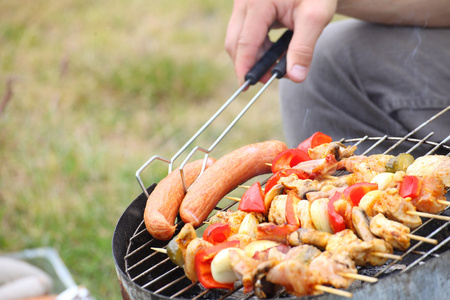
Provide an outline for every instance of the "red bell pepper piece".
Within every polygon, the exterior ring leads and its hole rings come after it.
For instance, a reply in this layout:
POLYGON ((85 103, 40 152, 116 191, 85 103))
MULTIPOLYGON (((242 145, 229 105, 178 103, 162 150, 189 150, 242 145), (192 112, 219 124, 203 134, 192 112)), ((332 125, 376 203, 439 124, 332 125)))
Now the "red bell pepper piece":
POLYGON ((247 212, 265 212, 264 195, 263 191, 259 182, 255 182, 250 188, 246 190, 246 191, 241 198, 238 208, 239 210, 247 212))
POLYGON ((307 154, 308 154, 308 149, 313 148, 322 144, 332 142, 332 138, 329 136, 321 132, 316 132, 310 137, 302 142, 298 145, 297 149, 301 150, 307 154))
POLYGON ((334 233, 336 233, 345 229, 346 229, 346 227, 343 216, 342 216, 337 212, 335 208, 334 203, 342 198, 343 194, 337 191, 329 201, 328 204, 328 212, 330 224, 334 233))
POLYGON ((272 168, 271 166, 272 172, 274 174, 281 170, 285 169, 289 169, 293 167, 301 162, 311 160, 311 159, 307 153, 302 150, 296 149, 288 149, 281 152, 276 156, 272 162, 272 168))
POLYGON ((343 193, 352 202, 353 206, 358 206, 361 199, 364 195, 370 191, 378 189, 378 185, 375 183, 364 182, 360 182, 352 185, 346 188, 343 193))
POLYGON ((291 190, 288 193, 286 201, 286 215, 285 213, 286 218, 286 222, 291 225, 299 226, 300 224, 298 219, 295 213, 295 204, 300 200, 297 195, 295 191, 291 190))
POLYGON ((228 289, 230 290, 234 288, 234 283, 220 283, 214 280, 212 276, 211 269, 211 263, 216 254, 223 249, 228 248, 235 247, 239 247, 240 243, 239 241, 231 241, 229 242, 221 243, 208 248, 203 249, 196 253, 195 258, 195 268, 197 276, 201 284, 207 289, 219 288, 222 289, 228 289))
POLYGON ((276 185, 280 178, 289 176, 293 174, 296 174, 299 179, 308 179, 309 175, 305 172, 301 170, 293 169, 284 169, 286 170, 281 170, 276 173, 270 177, 265 185, 265 189, 264 192, 266 193, 275 185, 276 185))
POLYGON ((408 197, 413 198, 417 197, 420 193, 421 189, 421 182, 419 178, 415 176, 407 175, 405 176, 404 176, 403 180, 400 184, 399 191, 400 196, 404 198, 408 197))
POLYGON ((215 223, 210 225, 205 229, 205 230, 203 234, 203 239, 213 244, 223 243, 232 233, 230 226, 228 224, 220 223, 215 223))

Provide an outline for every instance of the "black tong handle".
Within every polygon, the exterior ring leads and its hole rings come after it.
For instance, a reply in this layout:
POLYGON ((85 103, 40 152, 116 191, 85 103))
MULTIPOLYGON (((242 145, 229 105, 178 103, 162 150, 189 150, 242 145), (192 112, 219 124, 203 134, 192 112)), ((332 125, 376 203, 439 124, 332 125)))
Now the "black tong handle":
POLYGON ((283 78, 286 73, 286 55, 283 55, 283 56, 272 70, 271 72, 273 76, 275 74, 278 79, 283 78))
POLYGON ((247 81, 252 85, 256 84, 261 78, 277 61, 282 54, 286 52, 287 49, 293 34, 292 30, 287 30, 269 49, 258 62, 254 65, 250 71, 246 74, 245 79, 247 81))

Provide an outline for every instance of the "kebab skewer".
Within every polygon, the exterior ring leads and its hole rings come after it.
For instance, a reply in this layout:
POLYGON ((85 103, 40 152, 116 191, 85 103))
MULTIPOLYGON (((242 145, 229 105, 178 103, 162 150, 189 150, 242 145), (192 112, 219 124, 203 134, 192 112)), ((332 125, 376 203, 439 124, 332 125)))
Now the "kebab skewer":
MULTIPOLYGON (((255 291, 260 298, 263 291, 258 283, 262 279, 260 274, 264 273, 272 284, 278 285, 283 278, 279 276, 290 277, 289 284, 282 285, 290 292, 297 295, 316 294, 320 292, 329 292, 343 296, 352 297, 350 292, 331 290, 323 285, 330 285, 340 288, 346 288, 356 279, 374 282, 376 279, 356 274, 357 273, 354 262, 350 258, 343 254, 339 256, 326 252, 322 252, 313 246, 305 245, 294 247, 283 245, 277 246, 269 241, 255 241, 266 244, 266 249, 249 244, 244 247, 245 251, 236 246, 236 240, 230 240, 221 244, 231 246, 222 249, 215 255, 211 262, 211 275, 224 285, 214 286, 224 288, 237 279, 242 281, 247 293, 255 287, 255 291), (238 278, 230 277, 230 267, 234 268, 231 273, 238 274, 238 278), (253 251, 254 255, 248 256, 247 251, 253 251), (308 279, 296 280, 307 275, 308 279), (256 249, 246 250, 253 247, 256 249), (293 285, 294 277, 296 279, 293 285)), ((200 242, 191 224, 186 224, 175 241, 183 253, 183 266, 187 277, 193 281, 201 279, 187 269, 197 262, 198 254, 216 247, 206 241, 200 242), (195 259, 191 256, 195 252, 195 259)), ((205 288, 211 288, 206 284, 205 288)), ((161 251, 159 248, 154 250, 161 251)))
MULTIPOLYGON (((345 226, 356 232, 365 241, 369 241, 375 239, 374 234, 384 239, 397 249, 404 251, 409 247, 409 240, 414 239, 429 243, 436 244, 438 240, 430 239, 410 234, 410 228, 400 223, 378 216, 370 222, 362 207, 350 207, 344 209, 351 216, 346 216, 348 226, 345 226)), ((301 225, 302 228, 317 229, 321 231, 332 233, 333 230, 329 224, 327 209, 330 209, 326 199, 319 199, 311 203, 306 200, 300 200, 294 205, 295 215, 294 219, 298 218, 298 222, 291 225, 301 225)), ((270 208, 268 216, 268 221, 275 224, 282 225, 288 223, 288 199, 297 196, 289 194, 287 195, 279 195, 275 197, 270 208)), ((331 201, 336 201, 333 197, 331 201)))
MULTIPOLYGON (((383 172, 382 167, 386 168, 386 162, 379 170, 371 169, 370 160, 375 160, 381 167, 383 159, 389 161, 393 158, 388 156, 376 160, 372 155, 368 158, 355 158, 351 156, 354 150, 354 147, 345 154, 340 145, 328 143, 329 145, 317 147, 313 149, 306 149, 311 161, 298 164, 289 170, 282 170, 287 176, 289 172, 296 174, 299 179, 309 179, 311 183, 319 182, 319 189, 315 192, 328 193, 326 198, 331 197, 332 193, 337 194, 332 189, 344 188, 357 182, 363 179, 369 181, 375 178, 381 172, 383 172), (351 174, 338 177, 331 176, 337 170, 343 166, 348 170, 352 167, 354 168, 351 174)), ((350 257, 359 263, 363 264, 370 260, 363 256, 374 256, 374 249, 383 248, 380 252, 392 252, 392 246, 381 239, 374 238, 370 241, 362 241, 350 230, 346 229, 338 234, 333 235, 329 237, 324 249, 331 253, 340 253, 350 257), (361 250, 367 248, 366 252, 361 250)), ((389 205, 383 205, 387 201, 379 201, 379 199, 388 198, 383 195, 376 197, 372 194, 372 199, 368 200, 364 212, 370 208, 373 212, 377 214, 381 212, 394 219, 394 214, 389 209, 389 205)), ((263 219, 270 217, 269 208, 275 207, 273 201, 275 197, 282 196, 279 190, 275 190, 275 194, 271 201, 263 201, 259 207, 260 211, 253 211, 256 213, 248 214, 241 220, 242 224, 246 218, 256 220, 259 212, 259 217, 263 219)), ((197 238, 193 238, 185 249, 185 257, 192 261, 192 255, 213 248, 208 241, 198 241, 197 238)), ((285 213, 285 222, 291 223, 291 221, 295 222, 296 218, 292 208, 288 214, 286 208, 285 213)), ((326 200, 322 196, 322 200, 317 200, 312 202, 310 207, 306 206, 306 202, 302 202, 304 212, 309 208, 310 212, 314 203, 320 203, 324 204, 326 200)), ((240 234, 242 236, 231 242, 237 242, 240 246, 242 240, 245 244, 251 242, 252 237, 243 238, 244 234, 240 234)), ((283 264, 288 264, 283 261, 271 267, 270 270, 282 269, 283 264)), ((290 207, 293 202, 293 197, 287 197, 285 208, 290 207)), ((309 272, 309 268, 304 268, 304 262, 302 266, 298 266, 299 272, 309 272)), ((190 277, 191 273, 186 270, 193 267, 191 263, 189 268, 185 267, 186 276, 190 277)), ((247 201, 241 201, 240 208, 245 208, 247 201)), ((312 286, 320 286, 319 281, 315 281, 312 286)), ((297 224, 292 226, 298 228, 299 222, 297 217, 297 224)), ((352 227, 352 222, 347 219, 347 223, 352 227)), ((433 199, 436 204, 438 200, 445 201, 441 199, 433 199)), ((273 213, 272 218, 278 218, 273 213)), ((309 196, 305 191, 304 196, 309 196)), ((288 167, 292 167, 290 161, 288 167)), ((322 209, 322 213, 327 211, 322 209)), ((350 212, 351 220, 353 216, 350 212)), ((415 223, 410 227, 415 227, 415 223)), ((273 165, 271 170, 274 171, 273 165)), ((414 209, 406 211, 413 211, 414 209)))

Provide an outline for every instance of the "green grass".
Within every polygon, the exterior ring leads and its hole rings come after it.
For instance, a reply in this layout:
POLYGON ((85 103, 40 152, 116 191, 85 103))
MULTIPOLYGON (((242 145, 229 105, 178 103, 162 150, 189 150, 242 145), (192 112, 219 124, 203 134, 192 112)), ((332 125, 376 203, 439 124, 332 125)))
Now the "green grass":
MULTIPOLYGON (((29 248, 48 247, 56 248, 78 284, 85 285, 97 299, 121 299, 111 249, 111 239, 117 220, 128 205, 141 191, 133 174, 147 159, 156 154, 171 157, 237 89, 232 64, 222 46, 232 5, 229 1, 204 0, 200 1, 86 1, 0 1, 0 99, 5 95, 8 80, 13 80, 12 96, 0 118, 0 254, 29 248)), ((239 146, 268 139, 283 139, 278 110, 276 82, 251 109, 214 151, 213 156, 217 157, 239 146)), ((199 138, 198 145, 209 147, 255 92, 256 88, 245 93, 199 138)), ((161 179, 167 172, 167 164, 156 163, 143 173, 143 180, 148 185, 161 179)))

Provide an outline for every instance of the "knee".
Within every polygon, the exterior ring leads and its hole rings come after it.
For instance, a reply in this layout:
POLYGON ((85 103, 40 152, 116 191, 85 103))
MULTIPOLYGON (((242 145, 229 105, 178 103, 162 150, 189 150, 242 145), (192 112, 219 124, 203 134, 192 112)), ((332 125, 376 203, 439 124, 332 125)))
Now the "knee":
POLYGON ((364 43, 364 33, 368 28, 369 24, 365 22, 357 20, 350 19, 348 20, 338 21, 330 23, 324 30, 316 43, 313 61, 313 68, 314 64, 318 66, 327 68, 331 66, 348 65, 352 61, 351 57, 358 54, 359 49, 364 43))

